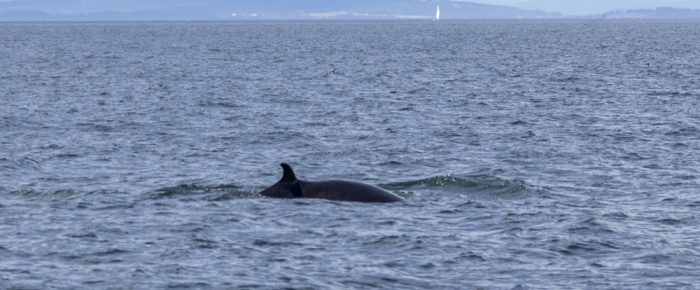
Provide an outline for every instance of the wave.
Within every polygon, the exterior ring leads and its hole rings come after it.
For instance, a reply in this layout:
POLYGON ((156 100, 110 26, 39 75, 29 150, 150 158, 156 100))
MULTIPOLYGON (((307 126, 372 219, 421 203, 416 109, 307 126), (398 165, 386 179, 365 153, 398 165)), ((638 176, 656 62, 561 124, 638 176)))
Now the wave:
POLYGON ((148 200, 171 199, 187 199, 213 201, 218 201, 243 198, 247 198, 255 196, 255 192, 242 189, 235 185, 218 185, 214 186, 197 184, 191 183, 162 188, 150 191, 140 194, 134 194, 122 191, 114 190, 97 190, 61 189, 56 190, 26 189, 12 190, 4 187, 0 187, 0 194, 19 197, 36 200, 55 200, 53 201, 76 199, 87 202, 95 202, 99 204, 105 203, 112 204, 116 202, 119 205, 125 203, 131 206, 135 203, 148 200))
POLYGON ((179 198, 185 198, 189 197, 194 198, 202 198, 213 201, 218 201, 239 198, 247 198, 255 195, 253 192, 245 190, 235 185, 219 185, 213 186, 191 183, 189 184, 182 184, 175 186, 158 189, 148 194, 150 199, 179 198))
POLYGON ((84 191, 73 189, 46 190, 28 189, 10 190, 0 187, 0 193, 12 196, 19 196, 31 199, 41 199, 64 200, 80 197, 93 196, 102 196, 124 194, 123 192, 117 192, 106 190, 84 191))
POLYGON ((395 183, 381 184, 380 186, 386 189, 394 191, 426 191, 433 192, 478 195, 496 197, 501 197, 514 196, 531 193, 538 191, 536 188, 519 179, 511 180, 501 178, 494 175, 479 175, 460 177, 446 175, 444 176, 437 176, 421 179, 395 183))
POLYGON ((7 156, 0 156, 0 173, 5 171, 10 172, 20 170, 37 170, 41 168, 40 162, 28 156, 26 156, 19 158, 14 158, 7 156))

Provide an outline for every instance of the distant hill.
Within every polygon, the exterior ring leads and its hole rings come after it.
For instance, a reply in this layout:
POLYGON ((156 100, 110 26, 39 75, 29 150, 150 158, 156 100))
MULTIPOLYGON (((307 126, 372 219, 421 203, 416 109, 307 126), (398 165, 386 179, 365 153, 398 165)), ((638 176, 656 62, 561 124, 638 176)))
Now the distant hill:
POLYGON ((616 10, 605 13, 601 16, 602 18, 615 19, 642 19, 646 18, 669 19, 700 19, 700 10, 696 9, 688 9, 665 7, 661 7, 654 9, 643 9, 621 10, 616 10))
POLYGON ((443 19, 505 19, 528 18, 557 18, 563 15, 535 10, 526 10, 506 6, 481 4, 456 0, 439 0, 435 1, 421 0, 207 0, 89 0, 24 0, 22 1, 0 1, 0 21, 86 20, 240 20, 263 19, 428 19, 433 17, 436 5, 440 4, 443 19))
MULTIPOLYGON (((0 0, 0 21, 93 21, 156 20, 264 20, 287 19, 429 19, 433 17, 436 5, 441 5, 442 19, 520 19, 563 18, 568 17, 561 14, 496 5, 479 4, 465 0, 59 0, 0 0)), ((611 19, 628 18, 700 18, 700 10, 663 7, 653 9, 614 10, 600 15, 590 15, 582 18, 607 18, 611 19)), ((541 2, 551 0, 537 0, 541 2)), ((582 2, 575 5, 584 5, 582 2)))

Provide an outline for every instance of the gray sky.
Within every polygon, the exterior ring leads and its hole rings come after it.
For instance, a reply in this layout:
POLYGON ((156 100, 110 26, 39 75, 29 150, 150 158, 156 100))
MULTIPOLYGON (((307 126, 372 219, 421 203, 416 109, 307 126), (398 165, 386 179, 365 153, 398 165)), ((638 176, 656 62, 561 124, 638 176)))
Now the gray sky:
POLYGON ((463 0, 466 2, 477 2, 489 4, 496 4, 512 6, 531 9, 537 9, 560 12, 567 14, 585 14, 602 13, 610 10, 619 9, 652 8, 663 6, 700 9, 700 0, 471 0, 463 0))

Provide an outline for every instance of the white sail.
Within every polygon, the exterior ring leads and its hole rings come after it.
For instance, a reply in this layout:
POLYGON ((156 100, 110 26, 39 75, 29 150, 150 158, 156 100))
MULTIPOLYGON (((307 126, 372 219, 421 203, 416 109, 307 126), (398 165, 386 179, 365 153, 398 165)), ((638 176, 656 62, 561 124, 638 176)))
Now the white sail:
POLYGON ((440 8, 438 4, 437 6, 435 18, 435 22, 436 21, 440 20, 440 8))

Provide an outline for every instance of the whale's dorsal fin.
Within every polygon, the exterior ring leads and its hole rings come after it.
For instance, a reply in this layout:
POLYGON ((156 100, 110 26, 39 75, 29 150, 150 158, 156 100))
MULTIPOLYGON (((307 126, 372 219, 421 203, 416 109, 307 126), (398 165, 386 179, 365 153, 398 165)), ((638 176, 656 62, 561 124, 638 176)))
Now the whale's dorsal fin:
POLYGON ((281 182, 287 182, 292 183, 297 181, 297 177, 296 177, 294 172, 290 165, 286 164, 287 163, 282 163, 281 166, 283 169, 283 176, 280 181, 281 182))
POLYGON ((299 198, 303 197, 302 190, 299 181, 296 176, 291 166, 285 163, 282 163, 281 166, 283 169, 283 176, 278 183, 281 186, 285 188, 291 192, 294 198, 299 198))

